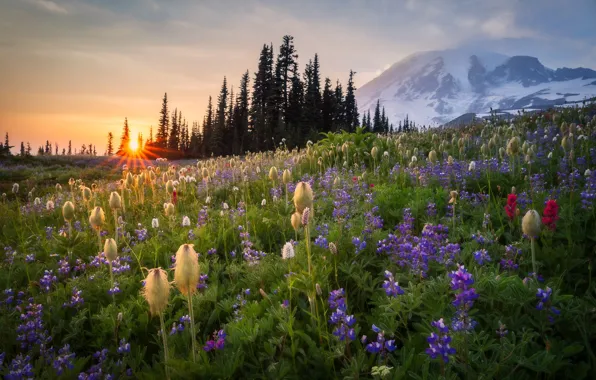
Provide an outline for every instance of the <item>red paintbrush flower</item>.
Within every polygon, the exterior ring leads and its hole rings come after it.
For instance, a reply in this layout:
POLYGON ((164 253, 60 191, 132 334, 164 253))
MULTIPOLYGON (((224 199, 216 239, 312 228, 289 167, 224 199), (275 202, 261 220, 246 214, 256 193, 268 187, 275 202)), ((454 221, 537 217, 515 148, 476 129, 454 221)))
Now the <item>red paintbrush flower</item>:
POLYGON ((374 186, 375 185, 371 183, 369 186, 371 187, 369 188, 373 188, 374 186))
POLYGON ((543 212, 542 223, 546 226, 553 231, 556 229, 556 223, 559 218, 558 211, 559 207, 555 200, 548 200, 546 204, 545 208, 543 212))
POLYGON ((513 220, 516 215, 517 199, 517 195, 515 194, 509 194, 507 199, 507 203, 504 207, 506 213, 510 220, 513 220))
POLYGON ((355 184, 358 180, 358 177, 357 176, 353 176, 352 180, 355 184))
POLYGON ((175 205, 177 202, 177 192, 175 189, 172 194, 172 203, 175 205))

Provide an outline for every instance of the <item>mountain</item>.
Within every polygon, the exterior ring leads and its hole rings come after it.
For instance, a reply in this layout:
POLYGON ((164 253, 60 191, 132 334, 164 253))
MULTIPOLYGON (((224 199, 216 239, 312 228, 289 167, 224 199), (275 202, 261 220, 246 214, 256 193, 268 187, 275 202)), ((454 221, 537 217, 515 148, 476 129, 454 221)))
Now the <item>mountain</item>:
POLYGON ((529 56, 508 56, 488 51, 473 51, 466 49, 449 49, 451 50, 421 52, 411 55, 395 64, 375 78, 358 89, 356 95, 360 113, 369 109, 373 112, 378 99, 384 107, 391 122, 396 123, 407 116, 418 124, 435 125, 446 123, 464 114, 488 113, 492 109, 505 110, 538 108, 550 105, 558 105, 596 97, 596 71, 586 68, 560 68, 555 70, 545 67, 537 58, 529 56))

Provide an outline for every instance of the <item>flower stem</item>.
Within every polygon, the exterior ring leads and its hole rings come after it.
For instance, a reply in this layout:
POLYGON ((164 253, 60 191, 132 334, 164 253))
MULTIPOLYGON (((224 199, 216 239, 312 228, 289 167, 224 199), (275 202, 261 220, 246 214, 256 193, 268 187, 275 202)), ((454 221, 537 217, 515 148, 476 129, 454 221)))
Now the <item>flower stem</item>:
POLYGON ((193 362, 196 362, 196 341, 195 343, 196 337, 194 321, 194 316, 192 302, 192 294, 189 288, 188 293, 188 301, 189 315, 191 320, 190 323, 191 337, 193 362))
POLYGON ((164 365, 166 373, 166 380, 170 380, 170 376, 169 369, 167 362, 169 357, 167 341, 165 325, 163 315, 163 313, 160 313, 160 323, 161 333, 164 350, 164 365))
POLYGON ((537 276, 537 272, 535 256, 535 238, 531 238, 531 248, 532 260, 532 264, 533 268, 534 276, 537 276))

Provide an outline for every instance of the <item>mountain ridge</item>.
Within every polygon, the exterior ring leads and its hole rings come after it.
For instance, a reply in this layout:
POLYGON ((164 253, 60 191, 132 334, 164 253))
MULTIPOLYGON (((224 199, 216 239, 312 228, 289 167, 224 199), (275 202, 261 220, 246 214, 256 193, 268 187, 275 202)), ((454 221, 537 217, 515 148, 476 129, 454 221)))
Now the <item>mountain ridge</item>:
POLYGON ((457 49, 447 50, 418 52, 410 55, 392 65, 378 76, 362 86, 357 90, 356 95, 360 112, 374 110, 377 100, 385 107, 389 119, 394 123, 407 117, 419 124, 433 125, 445 123, 462 115, 472 113, 485 113, 492 109, 516 109, 547 106, 579 101, 596 96, 596 70, 582 67, 574 68, 565 67, 554 69, 544 66, 537 57, 526 55, 509 56, 485 50, 457 49))

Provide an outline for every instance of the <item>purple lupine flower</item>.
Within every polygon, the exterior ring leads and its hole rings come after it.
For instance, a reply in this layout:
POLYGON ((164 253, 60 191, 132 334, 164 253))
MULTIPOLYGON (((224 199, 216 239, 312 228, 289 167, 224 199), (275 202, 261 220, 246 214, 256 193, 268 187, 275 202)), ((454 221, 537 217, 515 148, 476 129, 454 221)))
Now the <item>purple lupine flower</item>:
POLYGON ((489 255, 487 250, 486 249, 483 249, 473 252, 473 256, 478 265, 483 265, 486 263, 491 261, 490 255, 489 255))
POLYGON ((215 255, 217 252, 218 251, 214 248, 210 248, 207 252, 208 255, 215 255))
POLYGON ((119 348, 118 346, 117 352, 120 354, 125 354, 130 352, 131 348, 130 343, 127 343, 126 339, 124 338, 122 338, 119 343, 119 348))
POLYGON ((456 353, 456 349, 450 346, 451 341, 451 337, 449 335, 449 329, 444 322, 443 318, 440 319, 432 322, 431 325, 437 329, 439 333, 433 332, 430 335, 427 339, 427 341, 429 344, 429 348, 426 349, 426 353, 433 359, 435 359, 440 356, 445 363, 449 363, 449 356, 456 353))
POLYGON ((223 350, 223 349, 225 345, 225 340, 226 334, 222 328, 221 330, 215 331, 211 340, 206 341, 205 346, 202 348, 207 352, 214 350, 223 350))
POLYGON ((387 296, 392 297, 396 297, 400 295, 404 294, 404 292, 398 284, 393 275, 391 272, 386 270, 384 275, 386 279, 383 284, 383 289, 384 289, 387 296))
POLYGON ((72 294, 71 298, 69 302, 63 304, 63 307, 68 307, 75 308, 84 303, 84 300, 82 296, 82 291, 77 289, 77 287, 73 287, 72 290, 72 294))
POLYGON ((321 235, 320 235, 315 239, 314 243, 315 245, 320 247, 324 249, 328 249, 328 242, 327 238, 321 235))
POLYGON ((24 357, 20 354, 15 358, 14 358, 8 368, 9 372, 6 374, 5 379, 8 380, 18 380, 33 379, 34 374, 33 370, 35 370, 30 362, 31 359, 29 355, 24 357))
POLYGON ((27 254, 25 260, 26 263, 31 263, 35 261, 35 254, 27 254))
POLYGON ((470 288, 474 283, 472 275, 467 271, 463 265, 460 265, 457 271, 452 271, 449 275, 451 278, 451 288, 456 292, 455 299, 452 303, 457 309, 455 317, 453 321, 453 331, 459 331, 463 330, 465 331, 473 329, 477 323, 469 317, 468 312, 473 307, 474 301, 478 296, 474 288, 470 288))
POLYGON ((522 250, 512 245, 507 245, 505 248, 505 253, 503 257, 500 261, 500 267, 504 270, 510 270, 514 271, 518 269, 517 258, 519 256, 522 254, 522 250))
MULTIPOLYGON (((395 340, 386 340, 384 332, 374 325, 372 327, 373 331, 377 333, 377 340, 369 343, 364 348, 370 353, 375 354, 380 353, 381 357, 385 357, 388 353, 392 352, 396 349, 395 340)), ((360 339, 363 344, 367 342, 367 338, 368 337, 364 336, 360 339)))
POLYGON ((496 330, 497 335, 499 338, 503 338, 508 334, 508 330, 506 328, 505 324, 499 322, 499 328, 500 329, 496 330))
POLYGON ((41 290, 47 293, 51 290, 52 285, 58 281, 57 277, 53 274, 53 270, 46 270, 45 269, 44 274, 40 280, 39 279, 39 283, 41 290))
MULTIPOLYGON (((26 313, 20 314, 21 324, 16 328, 17 336, 17 341, 21 343, 21 347, 25 352, 36 346, 40 346, 40 351, 44 351, 46 345, 50 342, 51 338, 44 326, 42 318, 43 310, 43 305, 31 303, 25 307, 26 313)), ((17 309, 22 312, 22 308, 18 305, 17 309)))
POLYGON ((71 270, 70 265, 66 257, 63 259, 59 260, 58 264, 59 266, 58 273, 61 275, 65 276, 69 274, 71 270))
POLYGON ((352 244, 354 245, 355 249, 355 254, 359 254, 360 252, 366 248, 366 241, 364 240, 362 240, 358 237, 353 237, 352 240, 352 244))
POLYGON ((536 308, 541 311, 547 309, 547 318, 550 323, 554 323, 554 316, 555 316, 560 314, 560 310, 552 305, 551 294, 552 296, 552 290, 549 286, 544 289, 538 288, 536 295, 539 301, 536 308))
POLYGON ((110 295, 114 295, 121 292, 121 291, 119 287, 119 283, 118 282, 114 282, 113 286, 110 289, 109 287, 108 294, 110 295))
POLYGON ((197 285, 197 289, 200 290, 206 289, 208 286, 206 282, 208 280, 208 276, 207 274, 204 274, 200 275, 198 284, 197 285))
POLYGON ((431 202, 429 202, 426 207, 426 215, 431 218, 435 217, 437 214, 436 204, 431 202))
POLYGON ((73 369, 74 365, 73 361, 75 357, 75 353, 71 353, 69 344, 67 344, 58 351, 58 356, 55 357, 53 361, 53 367, 56 371, 56 373, 59 377, 66 369, 73 369))
POLYGON ((328 300, 330 309, 335 309, 331 315, 329 322, 330 324, 337 325, 332 333, 340 339, 340 341, 349 340, 355 340, 355 329, 352 327, 356 321, 353 315, 347 315, 347 307, 344 296, 345 296, 345 292, 343 288, 340 289, 331 291, 328 300))

